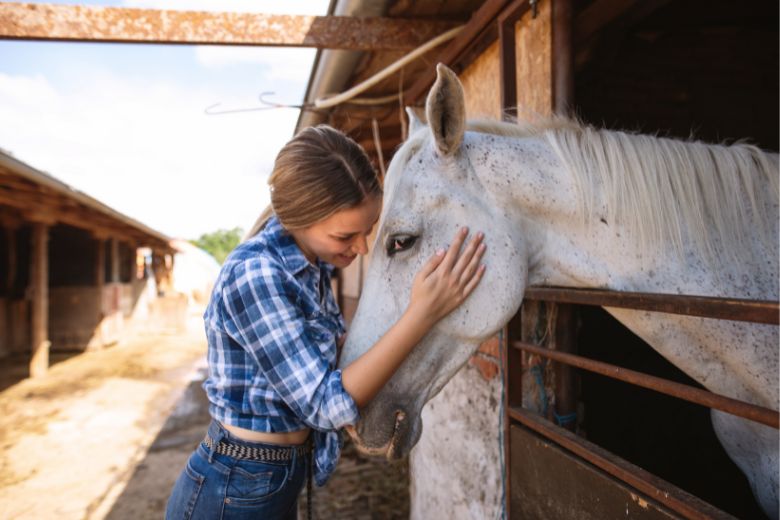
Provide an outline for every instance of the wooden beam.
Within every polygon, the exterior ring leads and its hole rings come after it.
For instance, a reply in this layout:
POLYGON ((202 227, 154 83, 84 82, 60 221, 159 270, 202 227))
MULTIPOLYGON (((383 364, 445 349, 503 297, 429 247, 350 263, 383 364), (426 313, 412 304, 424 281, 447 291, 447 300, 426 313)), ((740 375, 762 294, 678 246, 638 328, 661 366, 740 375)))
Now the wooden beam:
POLYGON ((458 25, 458 21, 396 19, 392 18, 331 16, 276 15, 269 14, 163 10, 0 2, 0 39, 16 39, 103 42, 273 46, 294 47, 308 47, 372 51, 379 50, 409 50, 458 25))
MULTIPOLYGON (((96 233, 102 233, 108 236, 115 236, 130 240, 136 240, 145 244, 157 243, 158 239, 149 236, 127 224, 85 207, 76 202, 56 194, 15 191, 7 191, 0 189, 0 206, 5 205, 19 210, 23 213, 33 211, 39 214, 46 214, 50 225, 58 222, 96 233)), ((41 217, 27 219, 40 221, 41 217)))
MULTIPOLYGON (((496 18, 508 2, 504 0, 487 0, 474 14, 457 36, 439 55, 435 60, 450 66, 474 41, 496 18)), ((411 105, 415 102, 429 89, 436 77, 435 67, 431 66, 425 73, 421 74, 417 80, 404 95, 406 102, 411 105)))

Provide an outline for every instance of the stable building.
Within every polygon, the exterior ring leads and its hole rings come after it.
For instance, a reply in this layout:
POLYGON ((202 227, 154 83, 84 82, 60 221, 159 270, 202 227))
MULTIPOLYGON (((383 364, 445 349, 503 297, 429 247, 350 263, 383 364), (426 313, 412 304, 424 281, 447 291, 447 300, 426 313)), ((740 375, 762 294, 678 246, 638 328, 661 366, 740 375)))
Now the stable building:
POLYGON ((152 300, 169 284, 174 252, 168 237, 121 213, 76 189, 6 153, 0 152, 0 357, 30 354, 30 376, 43 375, 49 367, 49 351, 83 351, 101 348, 119 341, 132 323, 145 320, 152 300))

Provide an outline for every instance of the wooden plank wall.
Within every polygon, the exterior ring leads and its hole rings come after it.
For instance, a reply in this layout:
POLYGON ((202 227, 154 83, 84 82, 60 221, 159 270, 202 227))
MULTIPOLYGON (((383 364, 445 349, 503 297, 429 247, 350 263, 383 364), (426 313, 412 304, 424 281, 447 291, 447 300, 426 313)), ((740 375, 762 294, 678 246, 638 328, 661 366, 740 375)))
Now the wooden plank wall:
POLYGON ((552 81, 552 17, 551 0, 541 0, 538 5, 537 17, 533 19, 533 13, 531 9, 515 24, 516 54, 517 101, 519 119, 528 118, 546 117, 552 114, 553 106, 552 81))

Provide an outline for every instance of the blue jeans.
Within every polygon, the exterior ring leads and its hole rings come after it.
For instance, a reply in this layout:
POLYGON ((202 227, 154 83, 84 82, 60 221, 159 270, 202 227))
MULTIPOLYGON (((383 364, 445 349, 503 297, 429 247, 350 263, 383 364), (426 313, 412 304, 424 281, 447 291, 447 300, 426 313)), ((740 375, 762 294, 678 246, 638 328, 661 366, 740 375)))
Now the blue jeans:
MULTIPOLYGON (((294 454, 292 460, 285 462, 263 462, 234 458, 214 452, 202 442, 192 454, 176 483, 167 504, 165 520, 272 519, 296 519, 298 496, 306 481, 308 457, 294 454)), ((274 445, 242 441, 228 432, 213 419, 207 432, 217 445, 221 439, 250 447, 279 447, 274 445)))

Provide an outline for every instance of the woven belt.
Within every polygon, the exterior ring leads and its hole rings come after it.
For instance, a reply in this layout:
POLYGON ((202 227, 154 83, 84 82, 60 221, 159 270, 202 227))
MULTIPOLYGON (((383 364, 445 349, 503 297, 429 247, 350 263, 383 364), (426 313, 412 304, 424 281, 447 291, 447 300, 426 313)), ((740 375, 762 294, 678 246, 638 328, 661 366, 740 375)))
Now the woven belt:
MULTIPOLYGON (((303 445, 270 448, 262 447, 254 447, 226 442, 223 438, 216 447, 215 451, 220 454, 226 455, 238 459, 244 459, 274 462, 283 462, 290 461, 295 453, 299 456, 306 454, 310 449, 310 444, 308 440, 303 445)), ((214 449, 214 441, 207 434, 203 442, 210 449, 214 449)))

